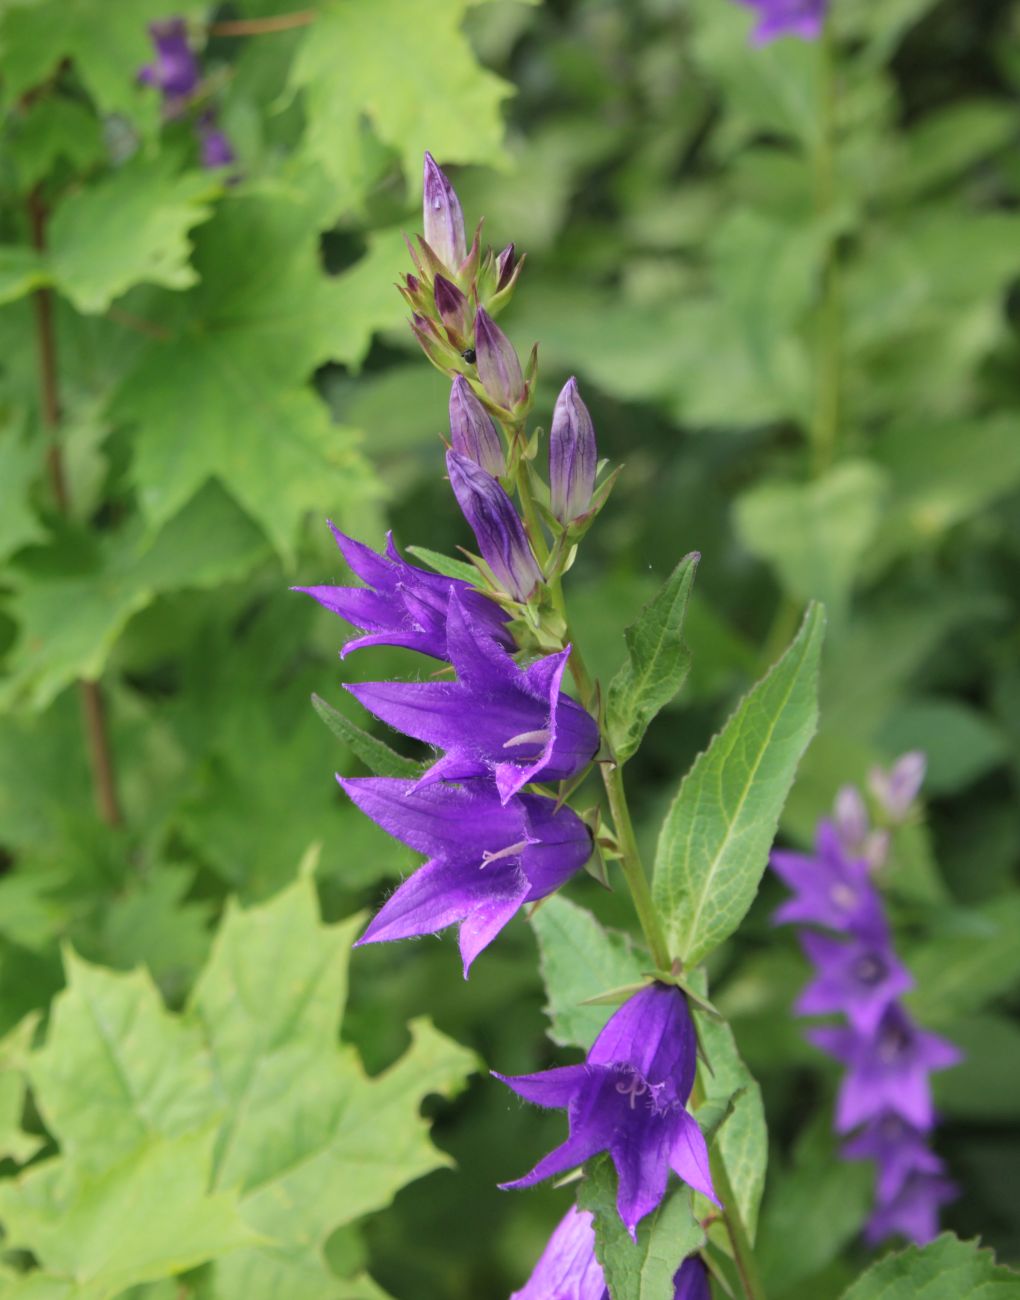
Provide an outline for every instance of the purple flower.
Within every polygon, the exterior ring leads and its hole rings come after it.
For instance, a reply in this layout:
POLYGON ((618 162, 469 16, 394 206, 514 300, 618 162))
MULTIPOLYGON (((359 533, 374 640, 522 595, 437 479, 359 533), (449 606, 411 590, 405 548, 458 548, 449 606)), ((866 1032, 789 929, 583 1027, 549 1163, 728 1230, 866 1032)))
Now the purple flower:
POLYGON ((794 35, 808 40, 815 39, 821 34, 827 10, 827 0, 741 0, 756 10, 759 16, 759 21, 752 38, 755 44, 763 44, 784 35, 794 35))
POLYGON ((449 405, 449 412, 452 446, 456 452, 472 461, 493 478, 498 478, 507 472, 502 443, 495 425, 463 376, 457 374, 452 383, 449 405))
POLYGON ((801 944, 817 971, 816 978, 803 990, 795 1008, 801 1015, 821 1015, 844 1012, 855 1030, 866 1035, 874 1032, 888 1007, 895 999, 913 987, 914 980, 884 939, 856 938, 849 942, 808 932, 801 936, 801 944))
POLYGON ((442 275, 435 275, 433 291, 435 307, 441 319, 451 343, 458 349, 464 349, 470 337, 473 324, 473 315, 467 298, 456 285, 442 275))
POLYGON ((886 1204, 896 1199, 911 1175, 916 1173, 941 1174, 944 1168, 943 1161, 930 1149, 926 1134, 913 1127, 896 1114, 886 1113, 872 1120, 843 1146, 843 1155, 851 1160, 872 1159, 877 1167, 876 1191, 879 1204, 886 1204))
POLYGON ((923 784, 927 762, 925 754, 919 750, 905 753, 888 771, 875 766, 869 774, 869 785, 873 794, 893 822, 899 823, 905 819, 923 784))
POLYGON ((942 1037, 920 1029, 898 1004, 893 1004, 885 1012, 873 1034, 864 1035, 850 1027, 820 1027, 809 1031, 808 1037, 820 1048, 848 1067, 837 1100, 836 1129, 844 1133, 887 1112, 895 1113, 917 1129, 929 1130, 934 1122, 929 1076, 931 1072, 949 1068, 962 1058, 958 1049, 942 1037))
POLYGON ((584 865, 591 853, 591 832, 571 809, 543 796, 524 795, 504 805, 489 782, 475 781, 459 785, 438 784, 421 789, 413 781, 385 778, 347 779, 337 776, 339 784, 362 811, 395 838, 429 858, 391 895, 356 944, 388 941, 434 933, 457 923, 465 978, 475 957, 492 941, 524 903, 546 897, 584 865))
POLYGON ((837 931, 883 935, 886 929, 880 899, 871 881, 867 862, 846 855, 835 826, 831 821, 823 820, 818 825, 814 855, 809 855, 780 850, 772 852, 770 865, 796 895, 779 907, 773 916, 776 923, 804 923, 821 925, 837 931))
POLYGON ((430 153, 426 152, 424 158, 423 207, 423 227, 425 240, 437 257, 454 273, 467 256, 465 228, 462 209, 455 190, 430 153))
POLYGON ((525 1100, 547 1107, 567 1109, 570 1132, 567 1140, 543 1159, 528 1174, 502 1187, 525 1187, 578 1166, 601 1151, 609 1151, 618 1175, 617 1209, 627 1230, 636 1238, 636 1225, 663 1200, 670 1169, 696 1190, 716 1201, 710 1174, 707 1147, 696 1121, 685 1109, 697 1066, 695 1031, 684 994, 675 987, 653 983, 633 996, 614 1013, 595 1041, 583 1065, 568 1066, 530 1075, 499 1078, 525 1100))
POLYGON ((447 660, 446 619, 451 592, 457 592, 475 623, 504 645, 514 645, 505 625, 507 617, 500 607, 464 582, 418 568, 401 557, 388 533, 386 555, 381 555, 339 531, 331 522, 329 526, 347 563, 367 587, 310 586, 293 588, 311 596, 327 609, 366 633, 346 643, 340 655, 371 645, 393 645, 415 650, 441 660, 447 660))
POLYGON ((198 65, 188 42, 187 27, 184 19, 173 18, 164 21, 151 23, 148 30, 156 50, 156 61, 139 70, 138 79, 145 84, 153 86, 162 92, 167 112, 179 111, 196 90, 200 79, 198 65))
POLYGON ((711 1300, 711 1291, 706 1267, 700 1256, 692 1255, 684 1261, 674 1278, 674 1300, 711 1300))
POLYGON ((504 590, 517 601, 527 602, 542 577, 523 526, 509 497, 497 481, 466 456, 452 450, 447 453, 446 461, 450 482, 461 510, 474 532, 483 558, 504 590))
POLYGON ((446 628, 448 656, 459 676, 457 681, 347 683, 346 688, 371 712, 394 728, 446 752, 423 776, 418 785, 491 775, 504 805, 528 782, 567 779, 583 769, 598 749, 599 733, 593 717, 560 690, 570 648, 537 661, 523 669, 494 641, 487 627, 474 621, 455 591, 451 596, 446 628))
POLYGON ((475 317, 475 345, 478 376, 488 395, 496 405, 506 409, 512 409, 526 397, 526 386, 518 357, 510 341, 483 309, 479 308, 475 317))
POLYGON ((865 1228, 865 1238, 869 1244, 874 1245, 891 1236, 902 1236, 919 1245, 923 1245, 934 1239, 938 1232, 938 1213, 940 1206, 954 1199, 959 1194, 955 1184, 944 1177, 923 1173, 914 1173, 907 1180, 898 1195, 888 1203, 878 1205, 865 1228))
POLYGON ((528 1281, 521 1290, 513 1293, 510 1300, 608 1300, 608 1293, 603 1273, 595 1257, 595 1242, 592 1214, 572 1206, 554 1231, 528 1281))
POLYGON ((569 524, 583 515, 589 508, 595 485, 597 462, 596 438, 590 414, 578 391, 576 378, 571 377, 561 391, 556 402, 550 431, 549 456, 551 507, 553 515, 563 524, 569 524))
POLYGON ((213 112, 205 112, 199 120, 197 127, 200 150, 200 158, 202 166, 210 170, 230 165, 235 161, 236 156, 227 136, 216 124, 213 112))

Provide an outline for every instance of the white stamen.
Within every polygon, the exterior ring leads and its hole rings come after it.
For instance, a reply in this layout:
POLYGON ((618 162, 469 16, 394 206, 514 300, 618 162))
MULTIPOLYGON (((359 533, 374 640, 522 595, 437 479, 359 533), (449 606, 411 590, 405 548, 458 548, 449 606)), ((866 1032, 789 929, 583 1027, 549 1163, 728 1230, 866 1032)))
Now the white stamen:
POLYGON ((548 742, 551 733, 547 728, 533 731, 521 733, 512 737, 504 742, 503 748, 509 748, 529 744, 543 745, 548 742))
POLYGON ((507 857, 516 855, 523 851, 531 841, 523 840, 495 852, 491 852, 487 850, 483 852, 480 868, 482 869, 494 862, 507 857))
POLYGON ((616 1091, 622 1095, 629 1096, 629 1103, 631 1110, 635 1109, 636 1099, 648 1091, 648 1085, 639 1075, 635 1074, 628 1079, 616 1083, 616 1091))

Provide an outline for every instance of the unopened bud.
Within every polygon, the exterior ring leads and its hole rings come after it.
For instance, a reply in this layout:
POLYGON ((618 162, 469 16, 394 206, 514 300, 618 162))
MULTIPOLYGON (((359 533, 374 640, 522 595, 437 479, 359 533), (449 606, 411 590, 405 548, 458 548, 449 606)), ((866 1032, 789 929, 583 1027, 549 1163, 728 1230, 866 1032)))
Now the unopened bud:
POLYGON ((495 404, 506 409, 511 409, 525 398, 526 390, 523 375, 518 357, 509 340, 481 307, 475 316, 475 345, 478 376, 488 395, 495 404))
POLYGON ((561 391, 555 405, 549 441, 550 502, 553 515, 563 524, 568 524, 585 514, 591 504, 597 468, 597 451, 595 433, 590 414, 578 391, 576 379, 571 377, 561 391))
POLYGON ((454 271, 464 261, 467 252, 463 212, 455 190, 430 153, 426 152, 424 160, 423 227, 425 240, 441 261, 454 271))
POLYGON ((920 751, 911 751, 900 757, 888 771, 875 767, 869 774, 869 785, 873 794, 893 822, 903 821, 919 792, 925 776, 927 762, 925 754, 920 751))
POLYGON ((435 306, 452 343, 462 351, 470 338, 472 326, 472 312, 467 298, 457 286, 443 276, 437 275, 434 282, 434 296, 435 306))
POLYGON ((498 256, 496 263, 497 282, 496 287, 497 291, 505 289, 513 277, 515 266, 515 246, 512 242, 504 248, 498 256))
POLYGON ((500 436, 493 422, 463 376, 458 375, 454 379, 451 390, 449 408, 452 449, 474 462, 494 478, 501 477, 506 471, 505 460, 500 436))
POLYGON ((446 458, 450 482, 459 505, 474 533, 483 558, 504 590, 516 600, 527 601, 542 577, 521 521, 511 500, 498 481, 467 457, 451 449, 446 458))

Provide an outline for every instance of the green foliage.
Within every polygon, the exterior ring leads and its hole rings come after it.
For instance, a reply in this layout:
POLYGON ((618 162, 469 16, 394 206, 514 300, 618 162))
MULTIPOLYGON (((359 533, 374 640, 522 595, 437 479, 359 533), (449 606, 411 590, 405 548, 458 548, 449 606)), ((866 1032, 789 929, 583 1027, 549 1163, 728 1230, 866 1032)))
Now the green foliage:
POLYGON ((885 1258, 871 1268, 844 1293, 844 1300, 927 1300, 938 1300, 965 1296, 981 1300, 1010 1300, 1020 1294, 1020 1274, 996 1265, 990 1252, 979 1250, 975 1242, 962 1242, 950 1234, 944 1234, 924 1248, 913 1247, 885 1258))
POLYGON ((408 778, 417 776, 420 771, 420 765, 398 754, 382 741, 361 729, 343 714, 317 695, 313 694, 312 704, 316 712, 331 730, 375 775, 408 778))
POLYGON ((749 694, 684 779, 661 828, 655 859, 654 895, 674 950, 690 965, 697 964, 735 930, 754 899, 780 812, 801 756, 814 733, 817 716, 817 674, 824 628, 823 611, 815 605, 808 613, 795 641, 769 674, 749 694))

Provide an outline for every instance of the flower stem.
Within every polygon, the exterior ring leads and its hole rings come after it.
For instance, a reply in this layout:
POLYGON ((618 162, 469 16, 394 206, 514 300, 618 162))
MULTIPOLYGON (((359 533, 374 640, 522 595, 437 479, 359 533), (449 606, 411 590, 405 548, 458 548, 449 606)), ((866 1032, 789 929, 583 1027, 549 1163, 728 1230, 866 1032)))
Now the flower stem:
POLYGON ((224 20, 212 23, 209 28, 210 35, 218 36, 248 36, 274 33, 309 25, 316 20, 317 13, 310 9, 278 15, 250 19, 224 20))
POLYGON ((621 855, 620 862, 655 968, 667 972, 671 963, 669 949, 652 898, 646 873, 642 862, 633 827, 623 780, 622 768, 614 763, 602 764, 602 775, 621 855))

